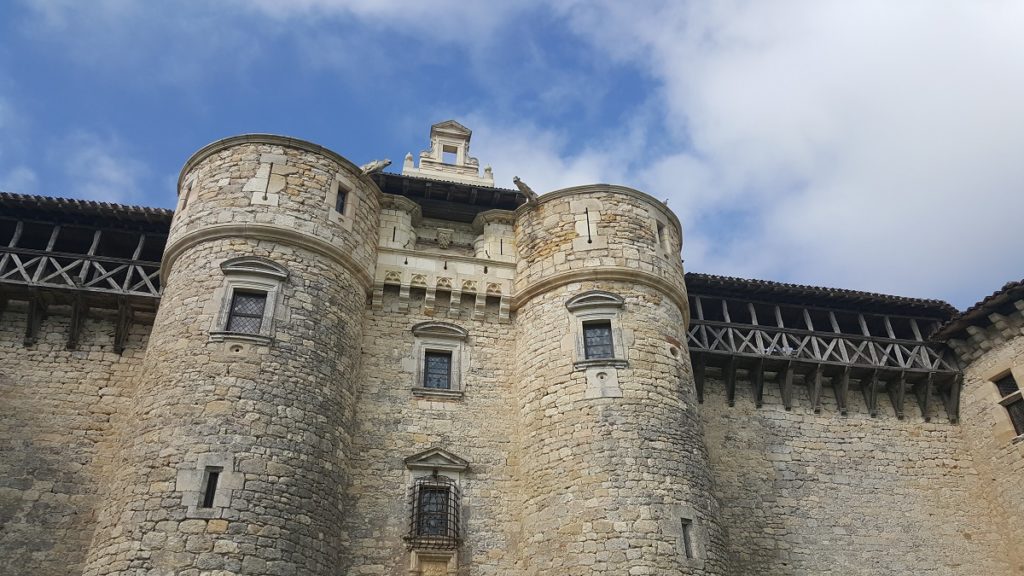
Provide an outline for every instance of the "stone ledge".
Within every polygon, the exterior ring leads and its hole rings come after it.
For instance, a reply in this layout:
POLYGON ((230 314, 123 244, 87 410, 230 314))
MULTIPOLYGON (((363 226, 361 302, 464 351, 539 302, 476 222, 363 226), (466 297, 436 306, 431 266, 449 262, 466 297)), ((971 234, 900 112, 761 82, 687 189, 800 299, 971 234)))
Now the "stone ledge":
POLYGON ((427 397, 441 399, 460 400, 464 397, 464 390, 437 389, 433 388, 418 387, 414 387, 411 389, 414 396, 419 397, 427 397))

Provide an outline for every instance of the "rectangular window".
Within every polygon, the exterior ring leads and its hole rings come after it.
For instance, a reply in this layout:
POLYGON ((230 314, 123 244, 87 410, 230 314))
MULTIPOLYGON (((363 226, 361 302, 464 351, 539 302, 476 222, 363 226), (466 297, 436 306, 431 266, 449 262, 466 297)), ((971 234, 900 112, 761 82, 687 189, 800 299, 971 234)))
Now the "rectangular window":
POLYGON ((426 388, 443 389, 451 389, 451 375, 452 353, 440 351, 426 351, 424 355, 424 377, 423 385, 426 388))
POLYGON ((335 209, 339 214, 344 214, 345 210, 345 206, 347 198, 347 191, 339 186, 335 205, 335 209))
POLYGON ((242 292, 236 291, 233 295, 228 317, 226 331, 250 334, 260 334, 267 296, 266 292, 242 292))
POLYGON ((1011 372, 993 381, 997 388, 1002 399, 1001 405, 1005 408, 1017 435, 1024 434, 1024 397, 1021 395, 1019 386, 1011 372))
POLYGON ((692 520, 687 518, 682 518, 681 520, 683 541, 683 551, 687 559, 690 559, 694 558, 692 543, 692 520))
POLYGON ((613 358, 614 354, 612 338, 611 322, 607 320, 597 321, 584 322, 583 329, 585 359, 596 359, 613 358))
POLYGON ((1012 374, 1009 373, 1004 376, 995 380, 994 382, 998 389, 1001 397, 1007 397, 1020 389, 1015 379, 1012 374))
POLYGON ((419 491, 417 507, 417 536, 448 536, 449 502, 449 489, 444 486, 422 486, 419 491))
POLYGON ((1018 436, 1024 434, 1024 399, 1018 395, 1016 399, 1008 403, 1004 404, 1010 419, 1018 436))
POLYGON ((205 473, 205 480, 203 494, 202 508, 209 508, 213 507, 215 497, 220 474, 223 469, 219 467, 207 467, 205 473))

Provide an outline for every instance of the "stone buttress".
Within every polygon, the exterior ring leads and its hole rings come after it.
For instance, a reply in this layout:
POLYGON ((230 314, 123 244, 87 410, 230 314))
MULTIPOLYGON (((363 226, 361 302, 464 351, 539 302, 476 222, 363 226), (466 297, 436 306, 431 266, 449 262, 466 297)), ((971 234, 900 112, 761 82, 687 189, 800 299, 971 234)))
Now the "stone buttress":
POLYGON ((515 387, 518 391, 519 450, 522 524, 518 564, 521 574, 592 575, 596 574, 725 575, 724 549, 685 339, 688 310, 680 258, 681 230, 677 218, 660 202, 633 189, 597 184, 553 192, 517 210, 516 243, 518 249, 515 387))
POLYGON ((163 262, 164 294, 152 333, 130 423, 123 435, 119 467, 110 479, 87 560, 86 575, 238 573, 251 574, 329 574, 347 549, 340 530, 353 409, 364 310, 376 260, 380 191, 359 169, 335 153, 302 141, 270 135, 248 135, 219 140, 196 153, 185 166, 179 181, 179 201, 163 262))

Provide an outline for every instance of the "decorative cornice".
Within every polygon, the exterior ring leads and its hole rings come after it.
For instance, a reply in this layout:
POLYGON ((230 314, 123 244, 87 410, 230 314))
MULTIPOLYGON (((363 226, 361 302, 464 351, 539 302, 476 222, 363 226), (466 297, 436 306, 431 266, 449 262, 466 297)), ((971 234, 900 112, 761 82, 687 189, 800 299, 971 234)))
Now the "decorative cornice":
POLYGON ((472 223, 473 230, 478 234, 482 232, 485 224, 490 223, 498 223, 514 225, 516 221, 516 214, 514 211, 498 209, 494 209, 481 212, 475 217, 472 223))
POLYGON ((381 193, 375 182, 367 175, 362 172, 361 168, 339 154, 324 147, 308 141, 296 138, 271 134, 245 134, 228 137, 210 143, 194 153, 185 163, 179 175, 177 188, 180 192, 184 176, 203 160, 213 154, 237 145, 248 144, 267 144, 284 146, 322 155, 338 163, 362 181, 371 189, 381 193))
POLYGON ((280 242, 307 249, 325 256, 343 267, 354 275, 368 294, 372 286, 372 277, 343 249, 320 238, 299 232, 293 229, 268 224, 252 223, 231 223, 208 226, 188 232, 169 243, 165 249, 161 265, 161 284, 166 285, 167 278, 174 263, 184 251, 199 244, 224 238, 240 238, 280 242))
POLYGON ((589 281, 612 281, 642 284, 660 291, 676 304, 683 316, 684 326, 689 326, 690 312, 686 292, 681 278, 677 284, 666 279, 630 268, 620 267, 595 267, 582 270, 573 270, 551 275, 518 291, 512 300, 512 310, 516 310, 535 297, 551 290, 571 283, 589 281))
POLYGON ((422 209, 420 205, 406 197, 390 194, 382 193, 380 205, 380 209, 393 209, 403 211, 409 213, 412 217, 412 221, 413 225, 418 225, 422 217, 422 209))

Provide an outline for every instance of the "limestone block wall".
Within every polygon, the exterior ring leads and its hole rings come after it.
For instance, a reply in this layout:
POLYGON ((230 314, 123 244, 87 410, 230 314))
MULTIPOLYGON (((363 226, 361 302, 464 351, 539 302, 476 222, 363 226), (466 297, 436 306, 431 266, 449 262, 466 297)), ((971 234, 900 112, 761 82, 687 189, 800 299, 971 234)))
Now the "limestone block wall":
POLYGON ((680 262, 678 222, 655 200, 633 190, 598 185, 544 195, 539 205, 520 208, 516 231, 520 259, 518 267, 515 373, 519 444, 519 489, 521 497, 521 541, 517 567, 520 574, 689 574, 716 575, 725 573, 724 542, 716 518, 717 513, 687 352, 682 346, 685 306, 680 262), (588 361, 582 356, 579 318, 567 306, 568 300, 595 290, 608 294, 610 323, 618 345, 611 361, 588 361), (661 234, 669 250, 659 249, 658 216, 668 222, 661 234), (672 289, 661 282, 669 277, 678 280, 672 289))
POLYGON ((784 411, 778 386, 766 382, 763 408, 755 408, 749 382, 738 381, 735 407, 728 406, 722 381, 709 377, 701 410, 721 511, 721 522, 727 533, 733 575, 799 576, 916 575, 969 576, 1019 574, 1019 567, 1007 553, 1020 544, 1007 538, 984 493, 989 480, 981 472, 986 455, 971 451, 967 437, 973 433, 966 411, 961 425, 950 424, 942 411, 925 424, 916 403, 908 402, 905 420, 896 419, 886 394, 879 397, 879 417, 871 419, 860 393, 851 390, 849 416, 840 416, 831 395, 825 393, 826 404, 820 414, 814 414, 804 388, 797 388, 793 411, 784 411))
POLYGON ((80 576, 93 529, 95 509, 101 503, 106 479, 111 474, 117 436, 128 413, 150 328, 147 324, 134 323, 121 356, 113 352, 115 317, 95 308, 85 320, 77 350, 65 350, 70 326, 70 310, 52 305, 40 328, 38 343, 26 348, 22 342, 27 320, 24 302, 10 302, 0 317, 0 574, 30 574, 34 576, 80 576))
POLYGON ((999 318, 993 325, 977 329, 969 341, 959 343, 957 351, 964 363, 964 381, 961 402, 961 411, 965 441, 975 460, 983 492, 995 516, 1001 520, 1000 531, 1017 570, 1024 571, 1024 493, 1021 488, 1024 477, 1024 436, 1017 436, 1004 407, 998 403, 1002 398, 992 380, 1011 371, 1019 385, 1024 385, 1024 313, 999 318))
POLYGON ((469 465, 460 482, 463 542, 457 554, 460 576, 498 576, 516 573, 512 565, 518 553, 513 447, 515 436, 513 379, 509 359, 514 355, 514 338, 507 324, 499 323, 497 300, 490 301, 483 317, 477 319, 472 301, 466 298, 449 309, 449 299, 441 298, 424 314, 424 289, 414 289, 404 309, 397 285, 384 291, 382 308, 366 312, 362 347, 364 354, 350 467, 351 482, 344 506, 346 513, 343 528, 351 555, 343 560, 338 574, 408 575, 410 558, 403 538, 409 534, 412 506, 409 496, 411 477, 403 459, 436 446, 467 460, 469 465), (423 360, 417 356, 412 325, 431 320, 450 322, 468 331, 461 360, 461 394, 446 397, 416 394, 416 365, 423 360))
POLYGON ((165 287, 115 475, 109 478, 110 492, 101 511, 84 575, 138 572, 157 574, 195 574, 211 571, 251 574, 329 574, 343 557, 341 495, 347 479, 361 340, 361 318, 367 297, 376 241, 378 207, 373 188, 353 188, 343 219, 332 216, 331 177, 343 172, 348 183, 360 183, 361 174, 343 159, 271 138, 256 142, 227 140, 223 149, 206 150, 187 165, 182 178, 184 189, 195 176, 199 191, 174 223, 164 260, 165 287), (223 265, 241 257, 257 257, 287 271, 267 303, 273 311, 272 329, 259 335, 222 334, 223 307, 230 301, 223 265), (220 470, 221 478, 212 507, 198 507, 202 479, 211 466, 220 470))

